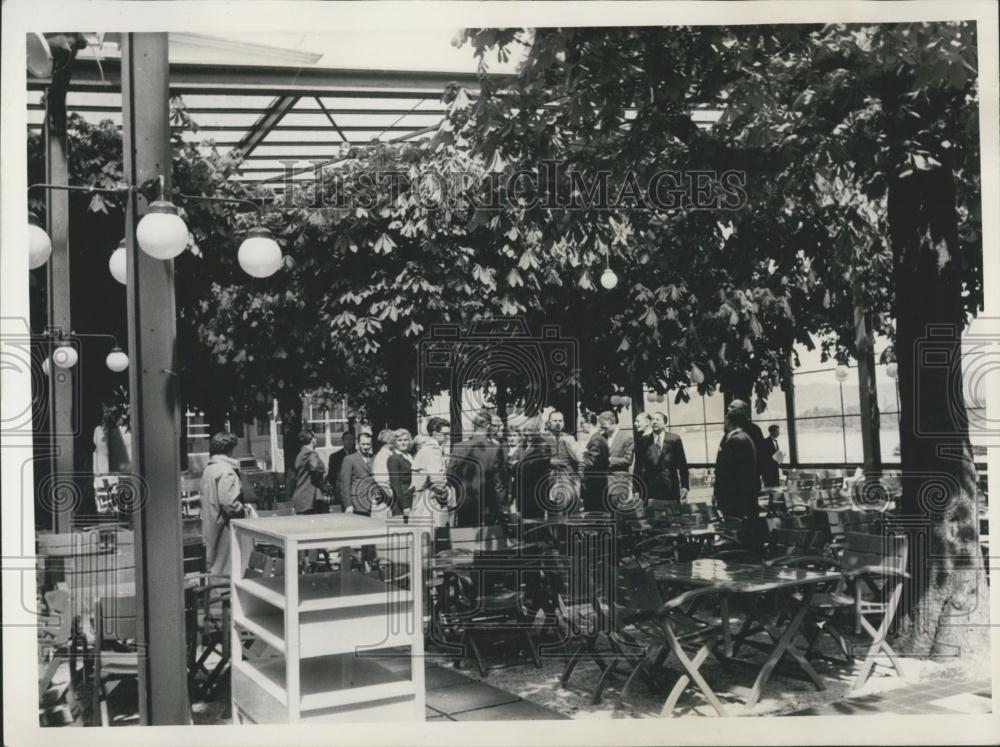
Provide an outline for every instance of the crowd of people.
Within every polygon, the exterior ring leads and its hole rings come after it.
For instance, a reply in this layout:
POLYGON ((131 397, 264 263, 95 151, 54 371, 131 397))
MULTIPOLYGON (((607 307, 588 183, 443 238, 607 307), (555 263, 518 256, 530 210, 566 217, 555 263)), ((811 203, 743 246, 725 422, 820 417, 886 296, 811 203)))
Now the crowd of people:
MULTIPOLYGON (((342 449, 333 453, 325 465, 316 449, 317 439, 311 431, 303 430, 291 477, 291 502, 296 514, 324 513, 332 510, 382 518, 402 514, 427 517, 437 526, 485 526, 503 523, 514 513, 528 520, 578 511, 612 512, 630 511, 651 499, 684 502, 690 489, 689 470, 682 437, 668 430, 668 416, 662 412, 636 414, 631 432, 620 427, 616 413, 582 411, 579 426, 585 437, 581 442, 565 431, 565 418, 559 411, 529 417, 507 428, 497 414, 485 411, 473 416, 471 437, 452 444, 450 421, 434 416, 426 422, 426 433, 415 436, 404 428, 382 430, 375 439, 370 431, 344 433, 342 449)), ((779 484, 781 459, 778 425, 771 425, 767 439, 751 420, 748 403, 734 399, 727 408, 725 430, 716 454, 713 504, 722 517, 743 519, 747 541, 752 545, 757 532, 758 498, 761 488, 779 484)), ((220 530, 232 517, 249 515, 253 508, 241 500, 238 464, 231 456, 238 440, 232 434, 220 433, 211 438, 209 464, 202 478, 202 524, 210 566, 228 564, 228 533, 220 530)))

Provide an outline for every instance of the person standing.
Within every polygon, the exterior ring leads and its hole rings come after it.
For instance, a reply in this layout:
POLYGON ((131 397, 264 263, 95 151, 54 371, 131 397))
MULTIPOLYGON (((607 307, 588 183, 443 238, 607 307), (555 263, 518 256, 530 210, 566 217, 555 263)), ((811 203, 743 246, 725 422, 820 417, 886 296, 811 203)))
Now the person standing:
POLYGON ((647 493, 647 498, 659 499, 677 502, 686 498, 689 488, 689 471, 681 437, 666 430, 667 418, 663 412, 657 412, 652 415, 650 435, 642 440, 640 447, 643 451, 642 462, 644 466, 642 477, 647 493))
POLYGON ((582 465, 575 438, 563 432, 565 422, 563 414, 557 410, 549 414, 547 422, 547 438, 550 450, 550 477, 549 500, 553 502, 552 508, 558 512, 570 512, 576 510, 580 492, 580 482, 582 465))
POLYGON ((238 461, 231 457, 238 443, 237 435, 226 432, 218 432, 211 437, 209 445, 209 458, 200 480, 202 538, 206 549, 206 568, 211 575, 229 576, 231 572, 230 564, 231 544, 229 526, 230 520, 236 518, 256 518, 256 512, 252 505, 243 502, 242 487, 238 461))
POLYGON ((333 496, 335 502, 343 507, 347 506, 347 498, 341 494, 339 477, 341 468, 346 457, 356 452, 356 436, 353 430, 349 429, 342 435, 342 448, 329 456, 327 474, 328 494, 333 496))
POLYGON ((325 484, 325 468, 316 450, 317 439, 312 431, 304 430, 298 435, 301 447, 294 463, 295 488, 292 497, 293 508, 297 514, 326 513, 329 507, 328 501, 323 491, 325 484))
POLYGON ((345 457, 340 473, 340 489, 345 501, 345 511, 351 511, 359 515, 370 516, 373 502, 373 493, 378 489, 372 477, 372 438, 370 433, 364 432, 358 436, 358 451, 345 457))
POLYGON ((755 466, 758 477, 757 485, 758 491, 764 480, 765 465, 763 456, 766 446, 765 439, 761 430, 751 419, 750 404, 743 400, 733 399, 727 408, 727 414, 737 410, 744 414, 741 421, 745 422, 741 429, 752 439, 755 449, 756 461, 755 466))
POLYGON ((435 527, 447 526, 449 521, 449 491, 443 447, 450 441, 450 424, 448 420, 438 417, 431 417, 427 424, 427 436, 418 438, 417 451, 412 463, 412 483, 414 494, 411 516, 431 516, 435 527))
POLYGON ((758 498, 759 486, 759 475, 757 467, 756 446, 752 437, 745 428, 749 422, 749 412, 745 402, 735 400, 726 411, 726 432, 720 442, 716 460, 713 504, 725 518, 737 518, 741 520, 740 538, 749 551, 759 551, 762 547, 766 528, 759 516, 758 498))
POLYGON ((514 490, 514 503, 519 514, 525 519, 534 520, 543 519, 552 502, 550 498, 551 442, 550 434, 543 434, 541 417, 537 415, 528 419, 521 425, 522 445, 518 453, 518 458, 513 480, 514 490))
POLYGON ((412 477, 412 466, 413 458, 410 453, 411 443, 411 435, 406 428, 396 429, 393 435, 393 452, 387 460, 387 465, 392 494, 391 501, 391 510, 393 515, 398 515, 411 509, 413 496, 412 477))
POLYGON ((645 482, 645 475, 647 467, 646 460, 648 451, 647 443, 651 433, 651 416, 645 412, 640 412, 635 417, 633 423, 633 451, 634 459, 632 467, 633 479, 633 490, 637 498, 644 503, 647 499, 648 491, 645 482))
POLYGON ((761 462, 761 476, 765 488, 780 486, 780 464, 784 457, 779 443, 780 427, 774 424, 768 427, 768 437, 764 442, 760 456, 761 462))
POLYGON ((460 527, 488 526, 498 524, 506 507, 507 497, 507 480, 505 450, 488 439, 487 432, 490 423, 489 416, 481 413, 473 417, 473 434, 470 439, 455 445, 449 458, 448 469, 449 478, 457 488, 455 526, 460 527))
POLYGON ((608 444, 608 468, 609 472, 608 485, 609 504, 613 507, 621 507, 628 503, 634 478, 630 472, 634 457, 634 440, 632 434, 619 428, 619 420, 613 411, 604 411, 598 418, 598 424, 608 444))
POLYGON ((606 511, 608 507, 605 500, 608 490, 609 468, 609 446, 608 441, 598 423, 598 417, 595 413, 587 411, 582 414, 586 429, 591 431, 587 441, 582 459, 583 478, 582 489, 583 511, 606 511))

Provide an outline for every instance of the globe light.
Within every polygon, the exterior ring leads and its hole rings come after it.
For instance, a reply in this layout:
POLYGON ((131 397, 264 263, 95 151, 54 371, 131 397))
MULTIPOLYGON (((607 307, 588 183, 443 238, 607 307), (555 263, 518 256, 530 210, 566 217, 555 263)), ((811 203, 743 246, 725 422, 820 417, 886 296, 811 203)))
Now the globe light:
POLYGON ((114 279, 121 284, 126 284, 127 276, 127 253, 125 240, 122 240, 117 248, 110 256, 108 263, 110 272, 114 279))
POLYGON ((116 346, 109 353, 106 358, 106 364, 109 370, 113 372, 120 372, 126 369, 129 364, 129 360, 128 356, 121 348, 116 346))
POLYGON ((183 252, 188 243, 189 236, 186 224, 180 217, 176 208, 172 203, 164 200, 157 200, 150 204, 148 211, 139 222, 136 228, 136 238, 141 249, 147 254, 156 259, 165 260, 171 259, 183 252))
POLYGON ((44 374, 48 376, 51 372, 50 360, 47 358, 41 363, 41 368, 44 374))
POLYGON ((617 286, 618 278, 614 271, 609 267, 605 269, 600 278, 600 282, 603 287, 608 290, 612 290, 617 286))
POLYGON ((697 385, 699 385, 703 383, 705 379, 704 373, 696 364, 692 364, 689 374, 691 381, 697 385))
POLYGON ((617 395, 612 395, 610 399, 610 404, 613 406, 621 406, 621 398, 617 395))
POLYGON ((44 265, 48 260, 51 255, 52 248, 50 238, 43 228, 39 225, 37 216, 32 213, 29 214, 28 237, 28 242, 29 256, 28 263, 30 271, 36 269, 44 265))
POLYGON ((886 364, 886 375, 891 379, 896 379, 898 374, 898 366, 897 362, 893 361, 886 364))
POLYGON ((849 375, 849 369, 847 365, 841 364, 836 367, 835 372, 835 377, 837 381, 842 382, 846 381, 849 375))
POLYGON ((65 369, 71 368, 78 362, 78 352, 70 345, 65 343, 56 348, 52 355, 52 359, 56 366, 65 369))
POLYGON ((238 260, 241 267, 246 273, 256 278, 266 278, 274 274, 282 265, 282 254, 280 248, 269 230, 264 227, 255 227, 249 231, 247 237, 240 246, 238 253, 238 260))
POLYGON ((656 397, 655 401, 662 404, 665 400, 665 396, 662 394, 658 394, 656 397))
POLYGON ((655 392, 649 391, 646 396, 646 400, 651 403, 656 401, 657 397, 657 395, 655 392))

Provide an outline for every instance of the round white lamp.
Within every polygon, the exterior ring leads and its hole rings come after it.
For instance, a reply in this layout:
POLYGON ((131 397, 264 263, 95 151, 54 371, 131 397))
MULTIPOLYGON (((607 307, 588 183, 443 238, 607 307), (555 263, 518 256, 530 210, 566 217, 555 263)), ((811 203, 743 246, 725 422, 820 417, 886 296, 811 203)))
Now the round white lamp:
POLYGON ((665 400, 665 395, 661 394, 658 394, 655 401, 662 404, 665 400))
POLYGON ((849 375, 849 369, 847 365, 841 364, 836 367, 835 372, 835 377, 838 382, 842 382, 846 381, 849 375))
POLYGON ((705 378, 703 371, 696 365, 692 364, 689 374, 692 382, 698 385, 702 384, 704 382, 705 378))
POLYGON ((612 290, 617 286, 618 278, 615 272, 608 266, 603 272, 600 278, 600 282, 603 288, 607 290, 612 290))
POLYGON ((651 403, 656 401, 657 397, 657 394, 653 391, 649 391, 646 396, 646 400, 651 403))
POLYGON ((148 211, 139 222, 136 228, 136 238, 141 249, 153 258, 163 260, 171 259, 183 252, 187 245, 189 236, 187 226, 172 203, 164 200, 157 200, 150 204, 148 211))
POLYGON ((117 248, 110 256, 108 264, 110 272, 114 279, 121 284, 126 284, 127 276, 127 253, 125 240, 122 240, 117 248))
POLYGON ((621 405, 621 398, 617 395, 612 395, 610 398, 610 404, 616 407, 621 405))
POLYGON ((282 262, 282 254, 280 248, 269 230, 264 227, 255 227, 249 231, 247 237, 240 246, 238 253, 238 260, 241 267, 246 273, 256 278, 268 278, 280 269, 282 262))
POLYGON ((48 260, 51 255, 52 249, 51 241, 48 235, 43 228, 39 225, 37 216, 32 213, 29 216, 28 234, 29 248, 29 269, 34 270, 44 265, 48 260))
POLYGON ((109 352, 106 358, 106 364, 109 370, 113 372, 120 372, 126 369, 129 363, 129 359, 126 353, 120 347, 116 346, 109 352))
POLYGON ((886 366, 886 375, 891 379, 896 379, 898 375, 898 363, 894 361, 890 361, 886 366))
POLYGON ((56 366, 65 369, 73 368, 78 360, 78 354, 76 350, 68 344, 64 343, 55 349, 52 355, 52 359, 56 366))

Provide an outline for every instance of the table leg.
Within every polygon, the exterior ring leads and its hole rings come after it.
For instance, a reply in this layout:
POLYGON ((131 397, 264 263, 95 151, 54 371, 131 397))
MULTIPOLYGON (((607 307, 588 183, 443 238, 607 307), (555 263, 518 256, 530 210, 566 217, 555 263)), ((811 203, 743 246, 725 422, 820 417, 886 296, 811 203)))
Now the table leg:
POLYGON ((727 595, 723 594, 720 597, 720 614, 722 627, 723 641, 723 650, 726 657, 732 657, 732 633, 730 627, 730 617, 729 600, 727 595))
POLYGON ((784 632, 779 638, 775 627, 762 622, 764 628, 772 638, 777 640, 774 649, 762 668, 754 684, 747 702, 747 707, 751 708, 759 701, 763 688, 768 681, 775 667, 784 654, 788 653, 793 657, 814 683, 818 690, 824 690, 825 686, 815 671, 800 653, 794 649, 791 645, 809 609, 811 599, 815 590, 808 588, 797 608, 791 616, 784 632))

